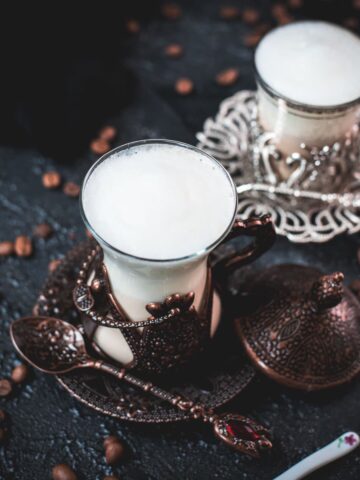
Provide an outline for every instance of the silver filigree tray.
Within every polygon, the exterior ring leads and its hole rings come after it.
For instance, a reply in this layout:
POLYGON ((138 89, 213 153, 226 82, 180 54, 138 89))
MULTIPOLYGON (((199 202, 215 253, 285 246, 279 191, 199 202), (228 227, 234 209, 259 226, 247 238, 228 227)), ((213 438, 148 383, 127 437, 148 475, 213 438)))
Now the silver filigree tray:
POLYGON ((307 153, 307 160, 301 154, 295 153, 286 159, 288 164, 295 166, 292 174, 286 181, 280 180, 272 166, 271 159, 276 159, 277 152, 273 140, 273 134, 262 130, 257 121, 257 94, 252 91, 241 91, 222 102, 215 119, 210 118, 205 121, 203 131, 197 134, 198 146, 219 160, 227 169, 232 176, 238 188, 239 198, 238 217, 244 219, 252 215, 271 214, 278 234, 285 236, 291 241, 300 243, 315 242, 325 242, 342 233, 352 234, 360 231, 360 143, 359 126, 355 125, 352 131, 342 144, 337 143, 333 145, 309 149, 306 145, 301 146, 307 153))

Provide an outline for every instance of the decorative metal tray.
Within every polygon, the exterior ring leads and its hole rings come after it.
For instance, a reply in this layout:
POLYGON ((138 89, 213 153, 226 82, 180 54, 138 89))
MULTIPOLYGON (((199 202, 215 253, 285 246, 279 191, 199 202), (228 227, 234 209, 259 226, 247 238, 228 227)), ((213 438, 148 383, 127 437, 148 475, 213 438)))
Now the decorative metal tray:
MULTIPOLYGON (((212 343, 210 350, 201 357, 201 361, 172 375, 157 377, 154 381, 158 385, 174 393, 180 394, 209 408, 218 408, 232 399, 242 391, 254 377, 255 373, 233 332, 233 324, 226 321, 236 315, 236 311, 231 314, 225 312, 220 329, 212 343)), ((94 370, 81 369, 56 377, 61 385, 73 396, 86 405, 107 415, 136 422, 159 423, 185 420, 193 418, 190 414, 137 389, 108 375, 94 370)), ((72 300, 72 293, 78 273, 83 262, 94 245, 92 241, 87 241, 70 251, 55 271, 50 274, 34 308, 34 314, 40 315, 60 317, 82 328, 78 314, 72 300)), ((90 345, 86 346, 95 358, 97 354, 90 345)))
POLYGON ((276 179, 269 160, 269 155, 274 154, 273 136, 271 132, 263 132, 257 121, 257 94, 252 91, 241 91, 220 103, 219 111, 214 120, 210 118, 205 121, 203 131, 197 134, 198 146, 219 160, 229 171, 238 187, 239 198, 238 215, 242 220, 253 215, 271 214, 278 234, 285 236, 291 241, 300 243, 313 242, 324 242, 342 233, 352 234, 360 231, 360 138, 357 125, 354 139, 349 146, 346 142, 339 155, 339 145, 326 146, 321 149, 312 149, 310 153, 312 162, 307 162, 307 167, 299 154, 293 154, 289 161, 296 167, 291 178, 284 182, 280 182, 276 179), (326 191, 314 192, 309 183, 316 173, 318 181, 323 176, 324 168, 335 167, 342 173, 334 177, 334 183, 329 181, 325 188, 334 188, 333 192, 326 191), (310 165, 316 172, 307 170, 310 165))

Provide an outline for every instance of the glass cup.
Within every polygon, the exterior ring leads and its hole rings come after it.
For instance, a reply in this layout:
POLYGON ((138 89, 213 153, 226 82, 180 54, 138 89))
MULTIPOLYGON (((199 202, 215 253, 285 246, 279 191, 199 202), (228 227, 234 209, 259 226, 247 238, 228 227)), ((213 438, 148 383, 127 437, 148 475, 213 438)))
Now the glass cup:
MULTIPOLYGON (((282 159, 275 163, 275 167, 283 180, 287 179, 294 170, 294 164, 288 162, 287 158, 296 152, 305 158, 309 156, 304 146, 310 149, 314 147, 321 148, 325 146, 331 146, 337 142, 344 142, 351 133, 353 128, 359 122, 360 108, 360 98, 348 103, 329 107, 308 105, 291 100, 277 92, 267 84, 257 70, 256 77, 258 100, 258 113, 259 123, 266 132, 272 132, 274 136, 273 140, 282 155, 282 159)), ((334 181, 330 177, 327 181, 334 181)))
MULTIPOLYGON (((274 240, 275 233, 269 217, 255 218, 244 221, 236 221, 237 201, 236 188, 231 177, 221 164, 208 154, 195 147, 183 143, 167 140, 143 140, 118 147, 103 156, 91 167, 84 180, 80 200, 80 207, 83 221, 103 250, 103 261, 113 296, 128 320, 132 322, 143 321, 149 317, 146 305, 156 302, 161 302, 168 296, 176 293, 182 295, 192 292, 195 294, 193 305, 197 311, 203 303, 205 295, 212 296, 212 306, 209 337, 214 334, 219 323, 221 312, 221 298, 213 288, 206 288, 211 271, 208 260, 209 254, 220 244, 239 235, 249 235, 254 237, 253 243, 244 248, 241 252, 237 252, 218 263, 216 269, 218 274, 227 268, 231 268, 251 262, 269 248, 274 240), (83 199, 87 183, 99 165, 114 154, 146 144, 166 144, 192 150, 214 162, 217 167, 224 170, 225 178, 229 183, 234 194, 233 215, 230 222, 219 237, 209 245, 205 245, 202 249, 184 257, 163 259, 142 258, 119 250, 99 235, 94 226, 88 220, 83 199)), ((134 355, 120 329, 98 325, 93 338, 98 347, 107 355, 126 366, 133 365, 134 355)), ((207 212, 208 218, 211 222, 211 212, 207 212)))

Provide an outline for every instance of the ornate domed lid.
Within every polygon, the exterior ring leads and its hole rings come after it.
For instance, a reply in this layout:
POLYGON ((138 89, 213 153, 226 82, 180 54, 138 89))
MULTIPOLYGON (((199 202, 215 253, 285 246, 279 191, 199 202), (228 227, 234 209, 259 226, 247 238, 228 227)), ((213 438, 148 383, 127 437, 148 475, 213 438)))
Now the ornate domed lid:
POLYGON ((316 269, 295 265, 279 265, 267 269, 249 284, 244 295, 243 315, 235 320, 236 329, 252 361, 266 375, 287 386, 307 390, 317 390, 339 385, 352 379, 360 370, 360 304, 351 292, 343 285, 344 274, 338 272, 328 275, 323 275, 316 269))

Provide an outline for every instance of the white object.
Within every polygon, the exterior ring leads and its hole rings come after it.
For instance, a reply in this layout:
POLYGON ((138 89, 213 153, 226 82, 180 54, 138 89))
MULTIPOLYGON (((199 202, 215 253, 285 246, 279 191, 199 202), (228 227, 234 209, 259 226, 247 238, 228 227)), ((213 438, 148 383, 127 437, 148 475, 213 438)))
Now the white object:
POLYGON ((298 480, 303 478, 316 470, 329 463, 349 453, 359 446, 360 442, 358 434, 354 432, 347 432, 326 446, 307 457, 273 480, 298 480))
MULTIPOLYGON (((134 321, 145 320, 149 315, 145 308, 148 303, 162 301, 168 295, 175 293, 185 294, 191 291, 195 292, 194 306, 198 308, 202 300, 207 276, 207 256, 226 236, 233 226, 237 205, 237 195, 235 185, 224 167, 209 155, 194 147, 166 140, 153 140, 137 142, 117 148, 97 161, 85 177, 81 199, 85 222, 104 250, 104 262, 107 269, 113 292, 127 315, 134 321)), ((124 364, 131 362, 133 355, 120 330, 99 326, 95 334, 95 341, 111 357, 124 364)), ((220 299, 215 295, 212 322, 212 334, 216 330, 220 317, 220 299)))
MULTIPOLYGON (((314 21, 303 21, 276 28, 264 37, 257 48, 255 55, 255 62, 258 75, 259 113, 260 122, 265 130, 273 132, 279 148, 286 155, 295 152, 299 152, 301 143, 319 147, 340 141, 358 119, 360 91, 360 39, 356 36, 343 28, 326 22, 314 21)), ((282 164, 285 178, 288 169, 282 164)))

